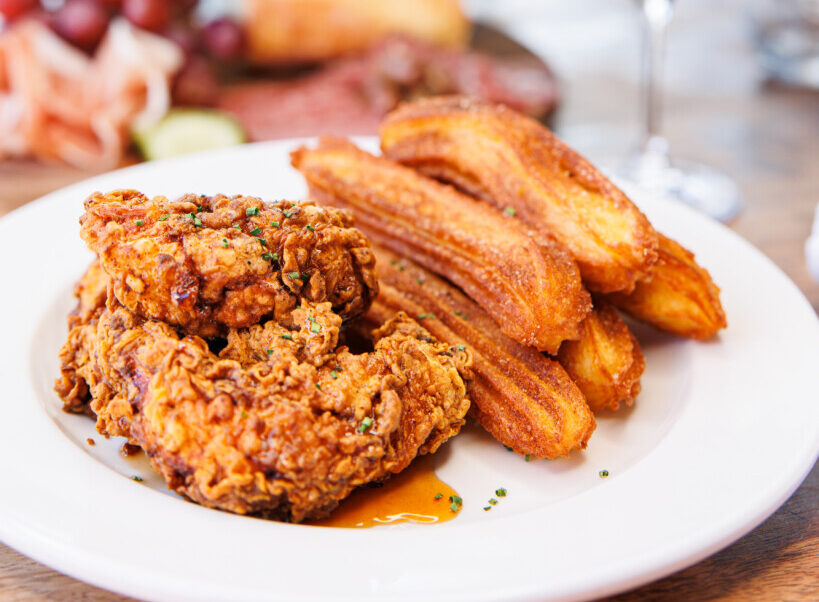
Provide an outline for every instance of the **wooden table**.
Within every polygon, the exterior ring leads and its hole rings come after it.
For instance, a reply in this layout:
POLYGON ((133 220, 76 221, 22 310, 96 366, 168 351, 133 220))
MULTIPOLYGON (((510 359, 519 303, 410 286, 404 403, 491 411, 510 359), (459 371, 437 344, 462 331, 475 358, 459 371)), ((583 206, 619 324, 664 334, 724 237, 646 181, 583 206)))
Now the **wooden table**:
MULTIPOLYGON (((670 92, 666 107, 665 130, 676 154, 706 162, 731 174, 741 185, 747 209, 730 226, 764 252, 792 278, 819 312, 819 287, 807 272, 803 250, 819 195, 819 94, 734 79, 734 84, 705 95, 670 92)), ((758 528, 725 550, 691 568, 614 599, 622 601, 653 600, 807 600, 819 597, 819 469, 815 468, 788 502, 758 528)), ((587 123, 636 124, 637 91, 633 81, 603 73, 586 73, 565 85, 564 104, 556 120, 557 128, 587 123)), ((0 599, 43 601, 55 599, 106 601, 126 599, 63 576, 0 544, 0 599)), ((0 215, 42 194, 91 175, 68 168, 9 162, 0 164, 0 215)), ((716 56, 707 67, 732 73, 734 60, 751 61, 747 48, 737 48, 735 57, 716 56)), ((688 20, 707 45, 709 20, 692 14, 688 20)))

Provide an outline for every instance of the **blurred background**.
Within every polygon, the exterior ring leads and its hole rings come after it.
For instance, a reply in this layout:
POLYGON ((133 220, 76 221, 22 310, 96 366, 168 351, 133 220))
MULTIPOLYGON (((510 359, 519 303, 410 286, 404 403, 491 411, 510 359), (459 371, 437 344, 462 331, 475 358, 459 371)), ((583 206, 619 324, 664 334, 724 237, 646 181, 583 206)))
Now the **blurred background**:
POLYGON ((0 0, 0 211, 5 212, 61 186, 99 172, 142 161, 250 141, 322 134, 374 134, 383 115, 404 99, 443 93, 464 93, 504 103, 540 119, 606 171, 695 206, 730 225, 772 257, 819 307, 819 291, 809 272, 819 272, 819 241, 808 241, 819 192, 819 0, 537 0, 55 0, 0 0))

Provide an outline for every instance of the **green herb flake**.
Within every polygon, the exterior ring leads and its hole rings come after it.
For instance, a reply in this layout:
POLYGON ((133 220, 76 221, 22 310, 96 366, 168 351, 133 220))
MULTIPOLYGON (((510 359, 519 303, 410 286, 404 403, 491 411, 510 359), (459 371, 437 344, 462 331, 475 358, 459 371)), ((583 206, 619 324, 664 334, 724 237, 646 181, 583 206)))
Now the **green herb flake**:
POLYGON ((497 505, 498 501, 497 499, 493 498, 492 498, 488 500, 488 503, 491 505, 497 505))
POLYGON ((195 227, 202 227, 202 225, 203 225, 201 220, 198 216, 194 216, 193 221, 195 227))
POLYGON ((330 373, 333 380, 334 378, 334 380, 338 378, 338 372, 334 370, 330 373))
POLYGON ((460 351, 464 351, 466 348, 466 346, 462 344, 461 344, 457 346, 457 350, 460 351))
POLYGON ((312 232, 315 232, 315 227, 309 224, 305 226, 305 230, 306 229, 312 232))
POLYGON ((391 259, 390 262, 391 265, 396 266, 398 263, 398 261, 394 259, 391 259))
POLYGON ((373 419, 370 417, 365 417, 358 426, 357 430, 359 433, 363 433, 367 431, 371 427, 373 423, 373 419))
POLYGON ((316 385, 315 385, 318 390, 321 390, 321 385, 320 383, 316 383, 316 385))
POLYGON ((450 496, 449 499, 451 503, 450 508, 451 512, 457 512, 461 509, 463 502, 462 498, 459 496, 450 496))
POLYGON ((599 477, 601 478, 605 478, 609 476, 609 474, 610 474, 608 470, 601 470, 599 473, 599 477))
POLYGON ((418 285, 422 285, 424 284, 424 280, 420 278, 419 277, 416 281, 418 285))
POLYGON ((280 336, 282 337, 280 338, 287 340, 291 340, 292 342, 293 338, 292 335, 288 334, 284 334, 280 336))
POLYGON ((531 460, 531 454, 525 454, 525 461, 528 462, 531 460))
POLYGON ((137 226, 142 226, 144 225, 144 221, 141 219, 137 219, 135 222, 137 226))
POLYGON ((428 318, 426 313, 422 313, 418 315, 418 319, 421 320, 428 318))
POLYGON ((310 331, 313 333, 317 333, 321 332, 321 325, 314 321, 314 322, 311 323, 310 327, 310 331))
POLYGON ((434 313, 429 313, 429 318, 433 319, 437 318, 436 317, 434 313))
POLYGON ((274 350, 272 349, 267 349, 266 352, 268 357, 272 356, 274 352, 274 350))
POLYGON ((302 272, 301 277, 302 280, 306 280, 309 279, 309 274, 305 272, 302 272))
POLYGON ((221 243, 224 249, 229 247, 229 242, 227 238, 222 238, 221 243))
POLYGON ((246 419, 248 417, 248 413, 244 410, 242 410, 241 414, 241 418, 244 419, 246 419))
POLYGON ((267 246, 267 242, 266 239, 259 237, 257 237, 257 239, 261 245, 266 247, 267 246))
POLYGON ((259 207, 249 207, 251 208, 246 208, 246 216, 255 216, 259 214, 259 207))
POLYGON ((336 365, 333 369, 337 371, 340 372, 342 371, 342 367, 340 365, 336 365))
POLYGON ((485 511, 487 511, 491 510, 491 506, 485 506, 487 507, 483 507, 484 512, 485 511))
POLYGON ((274 260, 274 254, 272 254, 268 252, 267 252, 262 255, 262 259, 269 261, 274 260))
POLYGON ((403 271, 407 268, 403 265, 399 265, 398 267, 399 271, 403 271))
POLYGON ((288 218, 292 216, 293 214, 293 212, 287 211, 283 211, 283 216, 286 218, 288 218))
POLYGON ((287 274, 290 279, 293 280, 299 279, 299 272, 295 271, 291 272, 290 272, 287 274))
POLYGON ((291 208, 292 208, 296 207, 296 203, 295 202, 291 202, 291 206, 290 204, 291 208))
POLYGON ((277 221, 272 221, 271 223, 271 227, 276 228, 280 228, 280 223, 277 221))
POLYGON ((434 497, 435 500, 438 500, 442 498, 443 496, 443 494, 439 492, 434 497))
POLYGON ((504 447, 506 450, 511 452, 514 451, 512 447, 510 446, 504 445, 504 447))
POLYGON ((257 227, 256 227, 249 232, 250 235, 254 236, 258 236, 262 232, 261 228, 257 227))
POLYGON ((143 482, 144 479, 141 477, 137 475, 135 475, 131 477, 131 479, 137 482, 143 482))
POLYGON ((495 493, 498 497, 506 497, 507 493, 507 490, 504 488, 500 488, 496 490, 495 493))
POLYGON ((165 214, 158 218, 158 221, 166 221, 170 216, 169 214, 165 214))
POLYGON ((507 207, 503 210, 505 215, 514 217, 516 214, 516 210, 512 207, 507 207))

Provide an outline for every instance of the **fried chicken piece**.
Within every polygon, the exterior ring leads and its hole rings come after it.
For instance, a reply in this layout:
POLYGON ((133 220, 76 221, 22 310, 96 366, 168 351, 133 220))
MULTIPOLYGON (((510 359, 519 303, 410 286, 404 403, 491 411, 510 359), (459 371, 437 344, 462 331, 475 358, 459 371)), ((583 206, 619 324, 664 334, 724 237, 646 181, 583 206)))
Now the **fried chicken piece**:
POLYGON ((102 269, 98 260, 95 260, 74 287, 74 297, 78 300, 77 305, 69 314, 67 321, 69 331, 76 326, 85 324, 98 317, 104 308, 107 295, 107 290, 110 279, 102 269))
POLYGON ((111 278, 114 295, 124 306, 143 317, 160 320, 184 329, 186 333, 209 337, 227 333, 228 328, 249 327, 269 317, 286 324, 290 312, 302 298, 312 302, 328 301, 345 319, 364 313, 378 290, 369 242, 352 224, 348 213, 307 203, 280 202, 269 205, 254 197, 197 196, 188 194, 173 202, 163 197, 149 199, 134 190, 91 195, 85 202, 86 213, 81 218, 81 235, 91 249, 98 254, 102 267, 111 278))
POLYGON ((433 177, 444 180, 503 209, 514 210, 518 218, 537 231, 551 234, 570 251, 579 266, 584 282, 590 290, 600 292, 631 291, 657 259, 657 234, 647 219, 625 195, 587 161, 560 141, 544 126, 532 119, 505 107, 455 96, 419 100, 404 104, 387 116, 380 129, 382 149, 385 155, 433 177))
POLYGON ((579 341, 565 341, 556 357, 586 397, 589 406, 595 414, 606 409, 617 410, 622 404, 631 405, 641 390, 640 379, 645 369, 645 362, 639 343, 613 307, 602 300, 595 299, 595 306, 582 325, 583 333, 579 341))
POLYGON ((470 355, 433 340, 427 331, 402 314, 376 331, 374 352, 354 356, 344 347, 336 348, 341 318, 332 312, 330 303, 308 304, 293 312, 293 331, 271 320, 251 331, 234 331, 221 359, 210 352, 205 341, 197 336, 181 337, 167 324, 138 317, 109 296, 107 306, 97 319, 74 329, 62 354, 62 376, 54 386, 70 410, 76 408, 71 398, 81 379, 90 391, 98 430, 105 435, 119 435, 142 447, 171 490, 203 505, 242 514, 259 514, 295 522, 327 514, 356 487, 403 470, 417 454, 430 453, 460 429, 469 404, 460 370, 468 374, 470 355))
POLYGON ((503 444, 522 454, 548 458, 567 456, 573 449, 584 449, 595 427, 594 418, 581 392, 560 364, 530 347, 524 346, 505 335, 487 313, 455 287, 420 267, 380 247, 374 246, 381 291, 364 319, 365 323, 379 324, 402 311, 417 318, 435 337, 455 347, 471 350, 473 357, 473 374, 467 385, 468 394, 472 401, 470 412, 487 431, 503 444))
POLYGON ((728 325, 719 297, 720 290, 714 283, 709 273, 695 261, 694 254, 660 233, 659 260, 652 268, 647 278, 638 282, 633 292, 629 294, 615 293, 606 297, 611 303, 639 320, 646 322, 660 329, 679 336, 704 340, 710 338, 728 325))
POLYGON ((581 284, 577 267, 565 251, 547 237, 533 237, 525 227, 490 207, 405 167, 361 151, 347 141, 324 138, 315 150, 302 148, 291 154, 293 164, 306 177, 313 200, 350 209, 355 213, 356 225, 375 241, 452 280, 489 313, 507 335, 524 344, 555 353, 563 340, 578 337, 580 322, 589 310, 590 297, 581 284))

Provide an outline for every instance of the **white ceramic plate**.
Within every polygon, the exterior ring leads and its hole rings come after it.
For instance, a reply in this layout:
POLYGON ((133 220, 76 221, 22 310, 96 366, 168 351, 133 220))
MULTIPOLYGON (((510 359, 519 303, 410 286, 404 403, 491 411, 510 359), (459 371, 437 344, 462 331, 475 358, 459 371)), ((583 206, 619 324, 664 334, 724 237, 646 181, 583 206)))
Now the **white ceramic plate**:
POLYGON ((602 417, 587 451, 568 460, 523 462, 476 428, 469 428, 444 447, 437 457, 438 474, 464 497, 463 510, 455 520, 439 525, 404 525, 355 530, 289 525, 232 515, 196 506, 167 493, 143 459, 125 460, 116 453, 121 442, 97 436, 90 418, 64 414, 50 384, 57 373, 57 352, 65 336, 64 316, 72 304, 71 287, 91 259, 77 233, 82 201, 92 191, 126 187, 171 197, 185 192, 254 194, 269 200, 303 197, 303 180, 288 164, 293 141, 255 145, 133 167, 79 183, 34 202, 0 220, 2 371, 3 392, 0 404, 0 539, 59 571, 108 589, 147 599, 204 600, 380 599, 483 600, 580 599, 628 589, 685 567, 729 544, 766 518, 792 493, 814 462, 819 448, 819 408, 815 376, 819 358, 819 327, 815 313, 794 285, 766 258, 730 231, 676 204, 636 197, 656 226, 692 249, 721 286, 730 328, 709 344, 678 340, 638 327, 647 362, 642 392, 634 408, 602 417), (481 509, 501 485, 510 493, 489 513, 481 509), (128 478, 136 474, 146 479, 141 484, 128 478))

